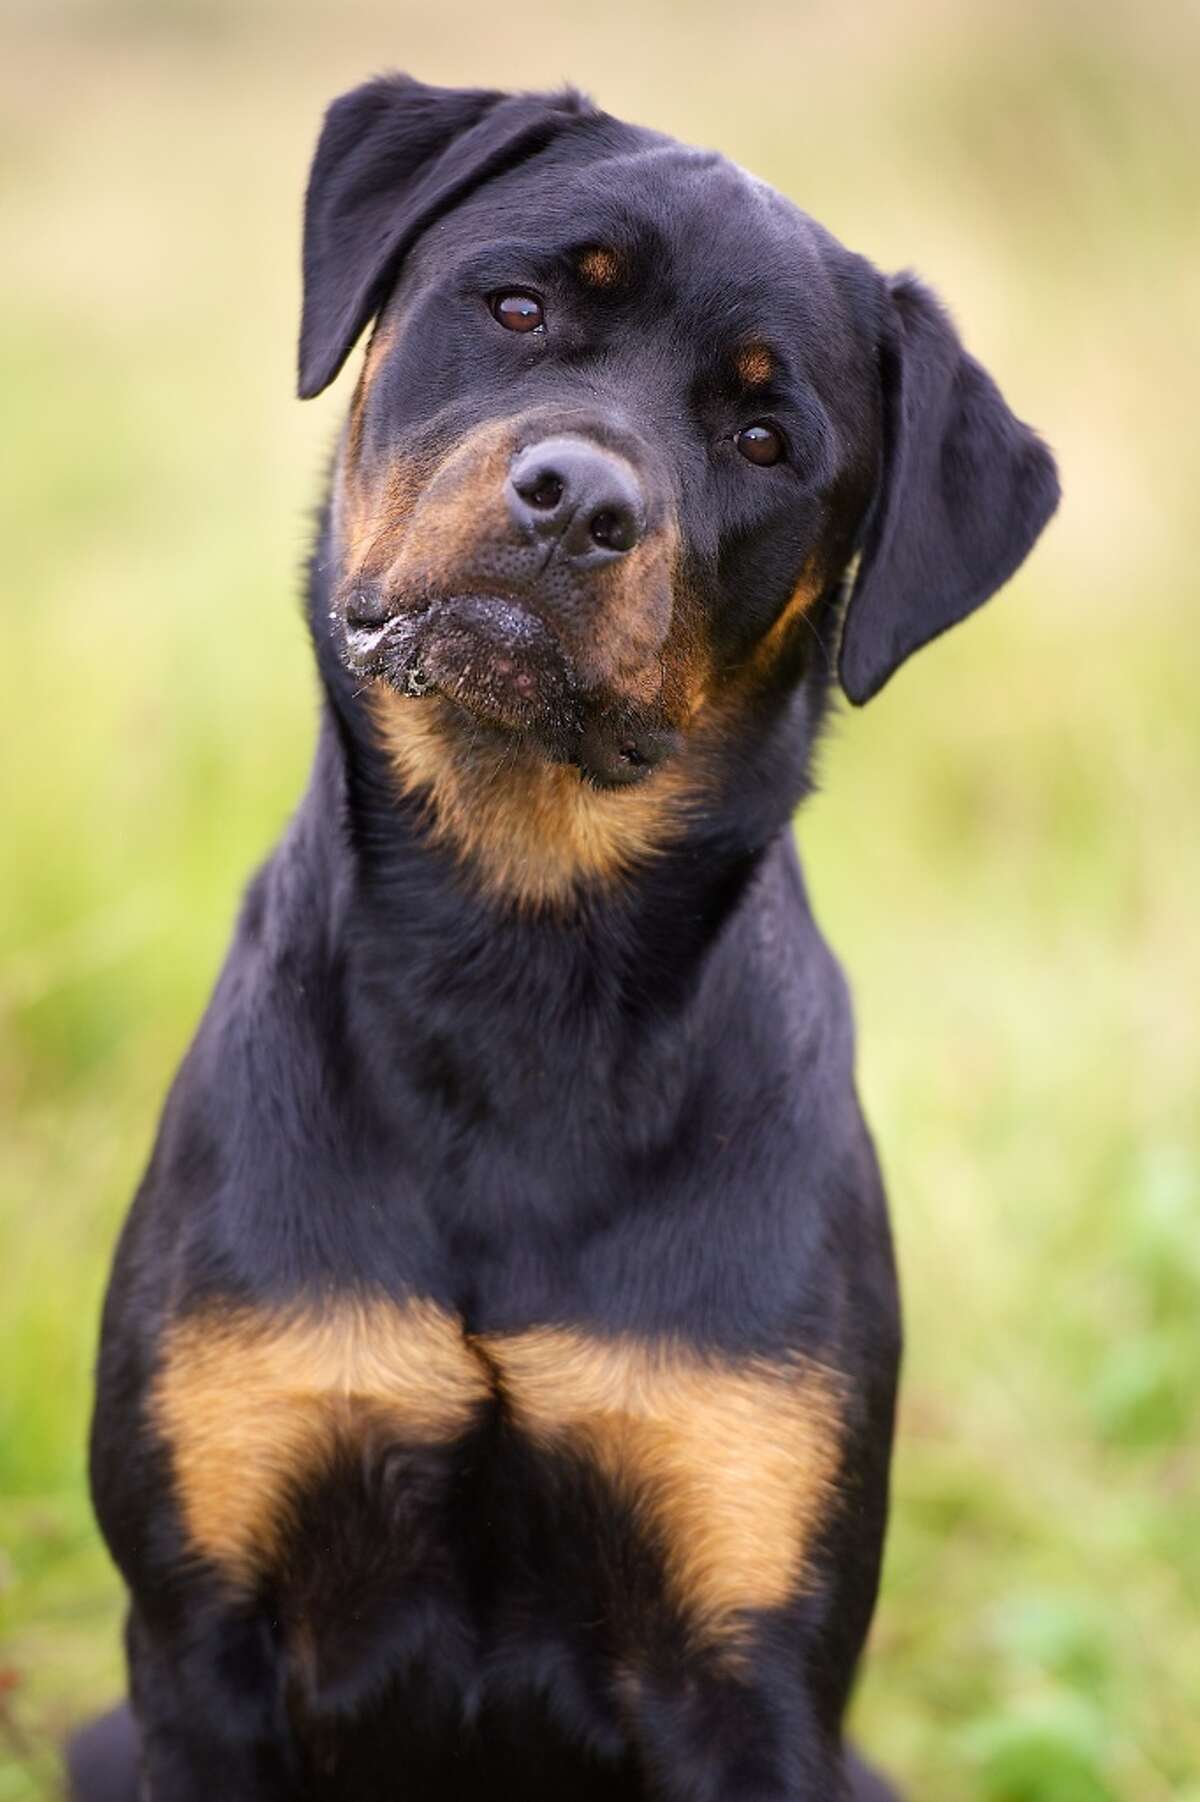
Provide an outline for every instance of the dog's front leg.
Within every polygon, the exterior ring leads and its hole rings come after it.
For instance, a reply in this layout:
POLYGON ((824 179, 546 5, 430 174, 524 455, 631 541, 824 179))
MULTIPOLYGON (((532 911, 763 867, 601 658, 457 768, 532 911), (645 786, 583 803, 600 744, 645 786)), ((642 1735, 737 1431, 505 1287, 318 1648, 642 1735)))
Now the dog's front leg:
POLYGON ((198 1598, 195 1608, 163 1620, 135 1607, 129 1617, 127 1640, 132 1702, 140 1741, 141 1784, 138 1802, 284 1802, 295 1802, 302 1793, 290 1756, 278 1661, 269 1620, 261 1612, 198 1598))
POLYGON ((751 1670, 732 1674, 695 1672, 641 1682, 636 1706, 636 1731, 653 1794, 664 1802, 851 1802, 852 1795, 837 1734, 822 1724, 822 1710, 792 1661, 763 1650, 751 1670))

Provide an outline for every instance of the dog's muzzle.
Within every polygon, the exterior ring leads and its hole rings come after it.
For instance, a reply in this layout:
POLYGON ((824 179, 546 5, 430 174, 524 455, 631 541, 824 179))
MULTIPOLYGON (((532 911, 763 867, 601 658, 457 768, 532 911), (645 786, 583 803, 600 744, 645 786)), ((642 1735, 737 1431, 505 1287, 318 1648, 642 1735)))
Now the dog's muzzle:
POLYGON ((660 713, 661 649, 671 614, 669 563, 642 480, 629 455, 583 432, 561 429, 530 436, 510 427, 506 445, 481 436, 460 446, 427 484, 398 533, 387 568, 353 577, 335 607, 346 665, 358 676, 382 679, 404 696, 443 695, 485 724, 535 736, 553 758, 578 764, 605 785, 638 781, 661 761, 675 741, 660 713))

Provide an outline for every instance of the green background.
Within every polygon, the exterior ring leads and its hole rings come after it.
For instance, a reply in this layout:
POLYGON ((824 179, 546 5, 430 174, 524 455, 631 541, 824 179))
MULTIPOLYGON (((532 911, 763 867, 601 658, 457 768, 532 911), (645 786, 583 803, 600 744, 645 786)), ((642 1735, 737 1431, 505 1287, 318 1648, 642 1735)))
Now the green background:
POLYGON ((98 1303, 113 1236, 146 1154, 160 1098, 212 982, 241 884, 300 792, 317 705, 296 602, 310 515, 347 385, 306 408, 292 401, 299 194, 321 105, 363 74, 398 64, 437 81, 527 85, 575 79, 611 109, 718 147, 776 183, 885 268, 913 265, 946 294, 972 347, 1060 453, 1067 493, 1060 518, 1003 599, 917 660, 864 714, 843 713, 822 755, 823 788, 799 826, 817 907, 857 993, 863 1087, 890 1183, 907 1306, 909 1349, 886 1582, 855 1729, 922 1802, 1153 1802, 1200 1797, 1200 829, 1200 643, 1196 567, 1200 377, 1200 16, 1194 6, 895 0, 862 6, 612 0, 586 7, 242 0, 82 5, 8 3, 0 68, 3 821, 0 830, 0 1802, 54 1795, 56 1736, 119 1687, 117 1588, 88 1515, 82 1454, 98 1303))

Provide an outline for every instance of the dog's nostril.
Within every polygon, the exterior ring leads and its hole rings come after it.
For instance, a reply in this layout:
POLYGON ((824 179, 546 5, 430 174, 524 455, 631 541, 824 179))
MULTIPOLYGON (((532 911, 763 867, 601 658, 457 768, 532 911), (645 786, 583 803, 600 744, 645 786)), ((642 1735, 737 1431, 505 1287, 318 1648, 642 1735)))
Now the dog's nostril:
POLYGON ((609 507, 600 509, 591 516, 588 525, 589 535, 597 546, 619 552, 627 551, 633 547, 637 537, 637 526, 631 510, 621 507, 609 507))
POLYGON ((525 480, 517 484, 517 492, 532 506, 543 511, 553 511, 561 502, 564 492, 564 483, 560 476, 552 470, 539 470, 525 480))

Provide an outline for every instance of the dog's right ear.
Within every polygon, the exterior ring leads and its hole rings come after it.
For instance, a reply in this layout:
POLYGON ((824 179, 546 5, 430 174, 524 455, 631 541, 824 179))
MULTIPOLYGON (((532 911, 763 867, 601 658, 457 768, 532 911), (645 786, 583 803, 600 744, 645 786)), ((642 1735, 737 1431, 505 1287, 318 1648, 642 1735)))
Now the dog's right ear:
POLYGON ((592 110, 577 93, 510 95, 498 91, 435 88, 398 74, 366 83, 335 100, 327 112, 312 165, 305 202, 303 258, 303 304, 299 357, 299 397, 312 398, 333 381, 362 330, 385 301, 403 256, 421 231, 488 177, 539 150, 561 129, 592 110))
POLYGON ((930 291, 909 275, 888 284, 889 318, 881 348, 884 449, 882 474, 845 616, 839 663, 843 691, 858 706, 870 699, 911 654, 976 609, 1017 571, 1056 508, 1060 490, 1053 456, 1035 432, 1012 414, 991 376, 965 350, 948 315, 930 291))

